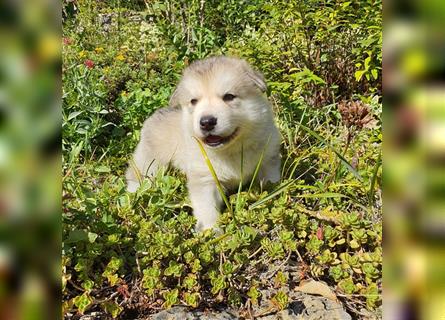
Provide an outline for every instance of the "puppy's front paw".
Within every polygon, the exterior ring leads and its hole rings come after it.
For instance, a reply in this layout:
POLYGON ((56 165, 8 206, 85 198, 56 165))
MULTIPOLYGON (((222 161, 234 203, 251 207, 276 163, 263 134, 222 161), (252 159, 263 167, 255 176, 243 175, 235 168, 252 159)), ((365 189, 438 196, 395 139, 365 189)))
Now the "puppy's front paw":
POLYGON ((203 224, 202 223, 198 223, 195 228, 195 232, 200 233, 205 233, 203 234, 209 233, 209 232, 214 234, 215 236, 219 236, 223 234, 223 230, 217 226, 216 225, 210 226, 203 226, 203 224))
POLYGON ((207 221, 199 221, 198 219, 198 221, 195 228, 196 232, 202 232, 206 230, 213 229, 215 225, 215 223, 210 223, 207 221))

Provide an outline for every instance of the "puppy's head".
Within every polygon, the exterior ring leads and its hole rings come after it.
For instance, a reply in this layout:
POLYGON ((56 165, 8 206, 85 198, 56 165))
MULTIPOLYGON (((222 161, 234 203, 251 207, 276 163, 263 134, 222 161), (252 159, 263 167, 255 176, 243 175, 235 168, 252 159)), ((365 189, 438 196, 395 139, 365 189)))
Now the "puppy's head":
POLYGON ((221 148, 248 133, 269 109, 268 104, 263 94, 266 89, 266 85, 263 77, 259 72, 255 71, 243 60, 231 57, 219 56, 197 61, 192 64, 185 70, 181 80, 170 100, 170 106, 181 106, 184 114, 184 120, 194 136, 202 140, 209 148, 221 148))

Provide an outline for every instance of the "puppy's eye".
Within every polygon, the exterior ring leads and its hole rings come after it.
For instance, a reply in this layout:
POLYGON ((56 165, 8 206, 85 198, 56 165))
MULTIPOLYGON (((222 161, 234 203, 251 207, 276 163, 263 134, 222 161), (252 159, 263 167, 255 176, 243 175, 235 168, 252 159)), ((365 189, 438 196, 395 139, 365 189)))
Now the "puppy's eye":
POLYGON ((223 97, 223 101, 228 102, 233 101, 236 97, 235 95, 228 93, 226 93, 223 97))
POLYGON ((190 101, 192 105, 196 105, 198 101, 198 99, 191 99, 191 101, 190 101))

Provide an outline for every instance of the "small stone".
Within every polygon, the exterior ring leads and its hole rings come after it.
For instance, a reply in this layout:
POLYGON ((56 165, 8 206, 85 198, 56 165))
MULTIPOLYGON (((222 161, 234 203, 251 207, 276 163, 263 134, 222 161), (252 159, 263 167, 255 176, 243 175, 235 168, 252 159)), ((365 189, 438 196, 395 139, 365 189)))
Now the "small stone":
MULTIPOLYGON (((299 292, 289 304, 288 308, 281 311, 268 314, 257 318, 263 320, 352 320, 351 316, 347 313, 339 302, 333 301, 324 297, 306 294, 299 292)), ((170 309, 162 311, 152 316, 151 319, 158 320, 232 320, 240 318, 237 315, 227 310, 217 311, 219 310, 209 311, 205 311, 191 310, 184 306, 175 306, 170 309)))
POLYGON ((190 310, 186 307, 181 306, 177 306, 170 309, 162 311, 154 315, 153 315, 151 319, 156 320, 233 320, 238 319, 238 317, 226 311, 214 311, 210 312, 196 311, 190 310))

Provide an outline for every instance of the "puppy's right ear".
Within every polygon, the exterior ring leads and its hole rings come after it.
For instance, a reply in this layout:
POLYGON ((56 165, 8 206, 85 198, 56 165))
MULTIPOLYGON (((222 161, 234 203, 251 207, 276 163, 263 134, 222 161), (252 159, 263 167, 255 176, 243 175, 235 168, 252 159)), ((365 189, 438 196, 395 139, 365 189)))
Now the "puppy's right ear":
POLYGON ((251 69, 248 73, 249 78, 253 81, 256 86, 262 91, 260 92, 265 92, 267 89, 267 87, 263 74, 255 70, 251 69))
POLYGON ((262 73, 253 69, 248 63, 247 61, 243 60, 242 61, 244 68, 245 72, 248 77, 253 83, 261 92, 265 92, 267 90, 267 86, 264 77, 262 73))
POLYGON ((173 107, 173 108, 181 106, 180 105, 180 89, 179 85, 174 91, 171 96, 169 102, 169 107, 173 107))

